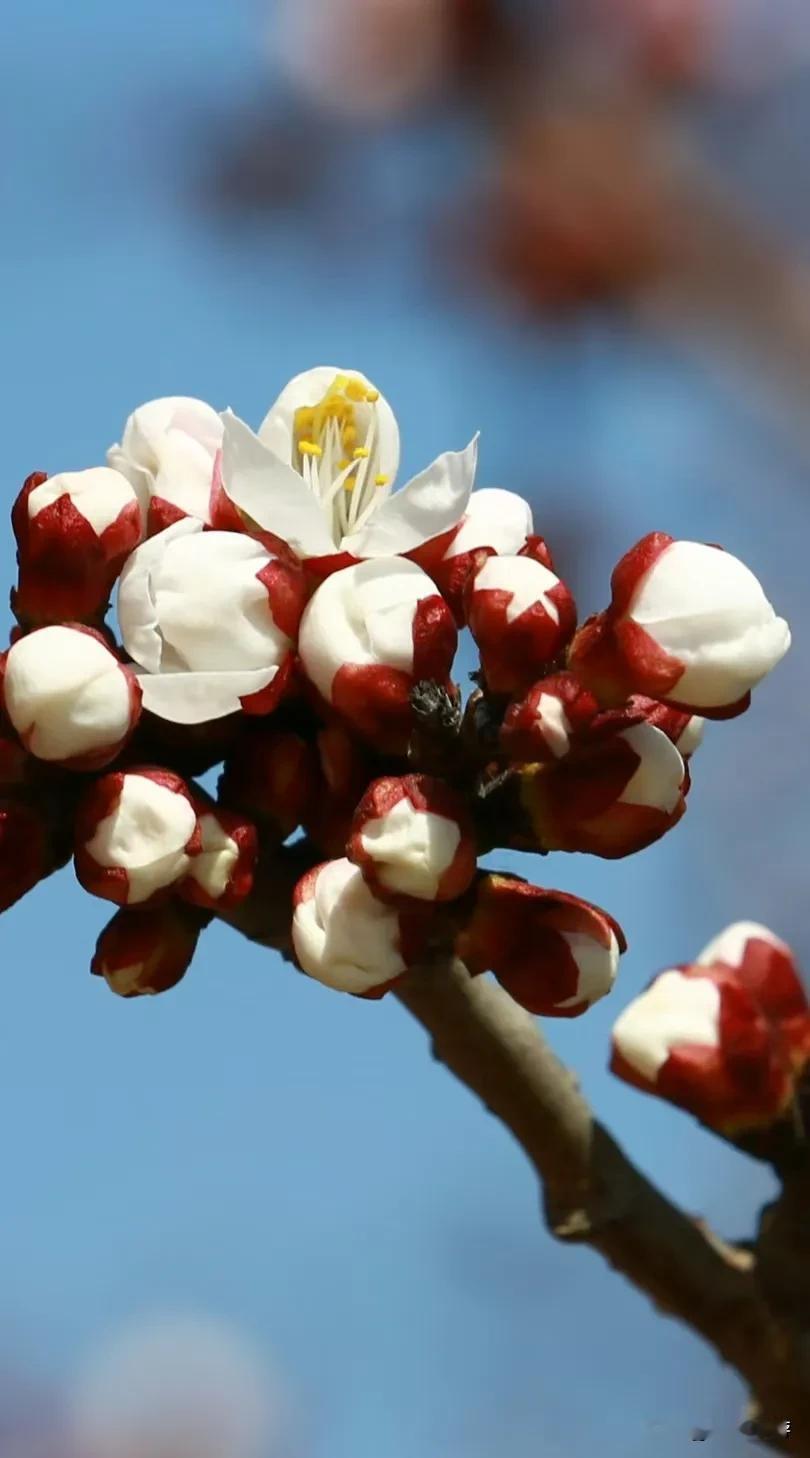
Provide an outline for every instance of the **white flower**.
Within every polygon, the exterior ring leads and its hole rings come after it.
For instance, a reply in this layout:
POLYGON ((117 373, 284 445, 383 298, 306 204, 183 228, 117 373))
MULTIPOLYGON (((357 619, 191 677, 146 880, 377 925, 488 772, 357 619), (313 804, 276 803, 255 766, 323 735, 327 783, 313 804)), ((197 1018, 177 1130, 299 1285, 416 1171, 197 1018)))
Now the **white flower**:
POLYGON ((533 533, 533 520, 530 504, 516 493, 499 488, 482 488, 472 493, 458 532, 447 547, 442 561, 449 562, 460 556, 485 547, 498 555, 515 556, 533 533))
MULTIPOLYGON (((129 479, 119 471, 105 467, 97 467, 74 472, 65 472, 47 478, 38 484, 26 495, 27 519, 33 524, 50 508, 54 508, 66 498, 74 509, 76 515, 84 520, 103 546, 110 529, 126 515, 127 521, 120 540, 114 537, 108 556, 116 556, 124 548, 135 546, 138 538, 137 495, 129 479)), ((50 532, 55 535, 55 520, 50 532)))
POLYGON ((393 485, 399 461, 399 432, 393 412, 384 397, 360 373, 320 366, 295 377, 281 393, 256 435, 230 411, 224 414, 222 473, 224 492, 232 504, 264 532, 287 544, 302 559, 346 553, 357 558, 402 555, 456 526, 466 510, 474 478, 477 455, 476 439, 462 453, 447 452, 393 495, 393 485))
POLYGON ((396 910, 378 900, 368 887, 361 871, 345 858, 325 863, 306 875, 296 888, 292 935, 296 955, 302 969, 310 976, 336 989, 356 994, 363 994, 401 975, 407 968, 401 949, 399 916, 396 910))
POLYGON ((441 902, 458 898, 468 889, 476 870, 476 844, 473 826, 463 797, 444 781, 424 775, 382 778, 370 785, 356 809, 346 850, 349 858, 360 867, 372 890, 384 900, 392 895, 441 902))
POLYGON ((222 442, 222 422, 218 413, 202 400, 185 397, 165 397, 148 402, 136 409, 127 420, 121 444, 112 445, 107 454, 108 464, 127 477, 138 493, 144 515, 150 512, 152 522, 159 527, 167 525, 179 515, 190 515, 210 523, 210 499, 215 459, 222 442))
POLYGON ((677 807, 682 796, 686 772, 682 755, 665 733, 648 723, 643 722, 621 732, 618 737, 626 743, 638 758, 638 765, 618 798, 618 803, 651 808, 668 815, 677 807))
POLYGON ((134 727, 140 713, 140 693, 133 675, 93 632, 77 627, 55 625, 43 627, 18 640, 7 652, 3 685, 3 702, 10 721, 31 754, 46 761, 71 764, 78 768, 99 768, 117 755, 134 727))
POLYGON ((144 707, 160 717, 177 723, 192 724, 217 719, 245 707, 243 701, 268 689, 289 660, 303 597, 291 614, 288 601, 276 608, 275 583, 279 574, 290 578, 289 569, 279 567, 259 543, 241 534, 205 530, 201 522, 187 517, 140 546, 129 559, 120 580, 118 614, 124 646, 141 669, 144 707))

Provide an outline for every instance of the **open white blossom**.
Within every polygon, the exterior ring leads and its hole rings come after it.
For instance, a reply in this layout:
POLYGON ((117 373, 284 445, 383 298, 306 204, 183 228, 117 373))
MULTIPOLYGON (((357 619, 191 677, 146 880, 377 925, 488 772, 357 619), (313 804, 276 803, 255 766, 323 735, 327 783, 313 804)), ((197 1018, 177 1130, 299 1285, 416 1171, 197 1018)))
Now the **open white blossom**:
POLYGON ((404 554, 458 525, 465 512, 473 485, 477 458, 477 438, 462 452, 446 452, 394 494, 393 485, 399 462, 399 431, 391 406, 363 374, 325 365, 299 374, 284 388, 256 434, 230 411, 224 414, 222 474, 224 492, 232 504, 264 532, 285 543, 302 559, 346 553, 359 558, 404 554))

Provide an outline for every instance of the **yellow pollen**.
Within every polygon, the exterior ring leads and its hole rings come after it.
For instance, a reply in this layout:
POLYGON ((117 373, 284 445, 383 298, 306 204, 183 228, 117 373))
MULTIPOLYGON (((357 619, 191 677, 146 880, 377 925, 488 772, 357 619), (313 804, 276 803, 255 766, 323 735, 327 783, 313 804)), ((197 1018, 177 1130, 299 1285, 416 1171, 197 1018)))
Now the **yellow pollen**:
POLYGON ((374 484, 379 487, 387 485, 390 480, 390 476, 383 474, 378 474, 375 478, 374 484))
MULTIPOLYGON (((356 443, 366 433, 367 419, 360 425, 358 421, 357 408, 375 404, 380 393, 355 376, 337 375, 321 399, 316 404, 299 407, 295 412, 293 423, 294 445, 300 459, 307 457, 322 458, 326 449, 332 450, 332 442, 342 457, 338 469, 345 470, 351 462, 369 458, 370 450, 356 443)), ((347 490, 352 490, 355 484, 355 479, 344 483, 347 490)))

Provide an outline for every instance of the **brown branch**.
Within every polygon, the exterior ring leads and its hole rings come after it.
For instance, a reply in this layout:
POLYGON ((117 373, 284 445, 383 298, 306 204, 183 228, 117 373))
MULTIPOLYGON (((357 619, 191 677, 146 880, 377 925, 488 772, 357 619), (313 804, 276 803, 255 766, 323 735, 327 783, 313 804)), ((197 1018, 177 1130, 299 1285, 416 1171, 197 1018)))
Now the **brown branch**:
POLYGON ((532 1019, 492 982, 471 978, 460 963, 413 971, 396 988, 401 1002, 429 1032, 435 1054, 514 1135, 542 1180, 547 1227, 560 1240, 586 1242, 666 1313, 689 1325, 749 1382, 763 1424, 773 1430, 789 1419, 792 1432, 782 1445, 790 1452, 810 1454, 810 1359, 805 1336, 792 1321, 779 1318, 761 1291, 753 1255, 726 1245, 701 1222, 690 1218, 665 1198, 626 1157, 608 1132, 595 1120, 572 1075, 555 1057, 532 1019))

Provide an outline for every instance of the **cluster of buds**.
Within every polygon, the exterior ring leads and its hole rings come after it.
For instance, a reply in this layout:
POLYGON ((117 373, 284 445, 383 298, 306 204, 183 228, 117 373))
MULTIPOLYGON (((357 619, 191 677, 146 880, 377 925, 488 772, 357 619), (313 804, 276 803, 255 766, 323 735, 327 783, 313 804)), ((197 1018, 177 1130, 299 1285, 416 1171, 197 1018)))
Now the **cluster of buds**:
POLYGON ((706 947, 695 963, 663 971, 619 1017, 614 1027, 612 1070, 631 1084, 686 1109, 712 1129, 731 1135, 772 1124, 791 1113, 798 1086, 810 1061, 810 1006, 790 948, 765 927, 747 921, 730 926, 706 947))
POLYGON ((473 491, 478 442, 443 454, 395 492, 400 435, 391 406, 364 374, 321 366, 289 381, 256 432, 234 415, 182 396, 151 402, 132 413, 105 466, 73 474, 29 477, 13 510, 20 576, 13 599, 19 625, 0 663, 0 903, 9 905, 69 852, 49 848, 49 801, 68 807, 76 874, 84 889, 120 908, 100 938, 92 968, 123 996, 163 991, 179 982, 210 916, 232 913, 253 888, 257 858, 302 832, 313 852, 290 909, 292 941, 300 968, 315 980, 362 997, 379 997, 417 962, 440 952, 462 956, 474 976, 490 971, 525 1009, 548 1016, 577 1016, 611 989, 625 937, 607 914, 569 895, 477 869, 479 854, 496 847, 625 856, 657 840, 682 817, 703 720, 741 712, 753 687, 785 652, 790 636, 747 567, 719 549, 654 535, 639 543, 615 569, 611 605, 578 629, 575 602, 522 498, 499 487, 473 491), (459 631, 464 626, 478 648, 477 687, 466 707, 452 675, 459 631), (216 800, 189 777, 222 765, 216 800), (103 619, 117 580, 117 629, 103 619))

